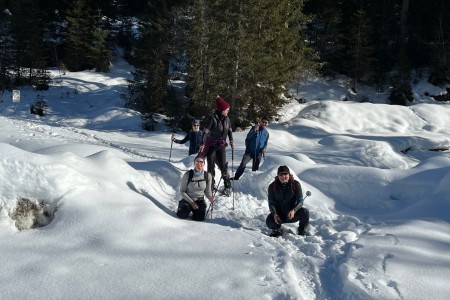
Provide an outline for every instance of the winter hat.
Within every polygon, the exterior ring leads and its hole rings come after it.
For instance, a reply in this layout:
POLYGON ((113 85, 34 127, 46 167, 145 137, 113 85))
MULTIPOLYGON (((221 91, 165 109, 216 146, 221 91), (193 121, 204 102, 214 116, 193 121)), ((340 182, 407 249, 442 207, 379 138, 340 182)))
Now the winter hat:
POLYGON ((200 125, 200 121, 196 119, 192 120, 192 125, 200 125))
POLYGON ((230 105, 224 99, 219 96, 216 99, 216 107, 218 111, 224 111, 228 109, 229 109, 230 105))
POLYGON ((281 166, 278 169, 278 170, 277 174, 279 175, 281 173, 289 173, 290 175, 290 171, 289 168, 285 165, 281 166))

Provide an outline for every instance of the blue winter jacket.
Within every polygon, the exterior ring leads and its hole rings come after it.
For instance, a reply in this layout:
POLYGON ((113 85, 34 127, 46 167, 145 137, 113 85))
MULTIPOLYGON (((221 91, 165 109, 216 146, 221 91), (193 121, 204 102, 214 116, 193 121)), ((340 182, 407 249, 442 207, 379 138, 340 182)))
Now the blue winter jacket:
POLYGON ((246 151, 244 151, 248 154, 255 154, 257 155, 261 153, 263 149, 266 149, 267 147, 268 142, 269 138, 269 133, 263 126, 259 126, 258 130, 256 132, 255 130, 255 126, 253 126, 248 133, 246 138, 245 141, 246 147, 246 151))

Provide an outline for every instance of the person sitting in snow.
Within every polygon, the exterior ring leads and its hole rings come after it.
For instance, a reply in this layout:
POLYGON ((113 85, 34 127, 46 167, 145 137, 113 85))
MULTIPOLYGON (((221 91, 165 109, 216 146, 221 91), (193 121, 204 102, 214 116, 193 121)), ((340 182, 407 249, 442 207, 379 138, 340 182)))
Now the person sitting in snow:
POLYGON ((212 176, 204 170, 205 158, 202 154, 198 154, 194 160, 194 168, 185 173, 182 178, 180 188, 180 193, 183 199, 179 201, 178 209, 176 213, 178 217, 184 219, 188 217, 192 211, 192 219, 198 221, 203 221, 206 217, 206 209, 205 196, 212 204, 214 201, 214 196, 212 195, 211 188, 212 176))
POLYGON ((241 162, 238 168, 235 173, 234 180, 238 180, 244 172, 246 166, 250 160, 253 160, 252 165, 252 171, 258 171, 262 156, 266 151, 269 138, 269 133, 266 128, 269 124, 269 117, 263 117, 260 124, 253 126, 248 133, 245 140, 246 149, 241 162))
POLYGON ((200 121, 198 120, 193 120, 192 123, 192 130, 190 130, 182 140, 177 140, 173 134, 171 138, 173 140, 172 141, 178 144, 183 144, 189 141, 189 150, 188 155, 190 155, 195 154, 199 152, 200 145, 202 141, 203 133, 200 129, 200 121))
POLYGON ((202 143, 200 150, 203 155, 207 157, 208 171, 212 176, 213 180, 213 186, 214 188, 215 168, 216 163, 221 172, 225 187, 224 192, 227 195, 231 194, 231 185, 226 158, 226 148, 228 145, 225 138, 229 137, 230 145, 234 150, 234 144, 231 123, 228 114, 231 106, 222 98, 218 96, 216 99, 216 111, 207 120, 204 129, 204 133, 202 143))
POLYGON ((266 219, 266 224, 268 228, 272 230, 271 236, 279 236, 283 233, 281 227, 282 223, 292 223, 299 222, 297 233, 300 235, 306 235, 305 229, 309 223, 309 211, 303 207, 303 195, 301 186, 299 182, 293 178, 287 166, 284 165, 279 167, 274 181, 268 186, 268 201, 270 212, 266 219))

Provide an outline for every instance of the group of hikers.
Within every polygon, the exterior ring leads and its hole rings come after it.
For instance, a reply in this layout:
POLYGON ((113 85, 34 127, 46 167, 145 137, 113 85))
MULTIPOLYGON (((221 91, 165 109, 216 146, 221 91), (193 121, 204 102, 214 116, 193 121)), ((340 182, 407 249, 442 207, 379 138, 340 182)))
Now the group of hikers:
MULTIPOLYGON (((203 130, 200 130, 200 120, 192 120, 192 128, 182 140, 177 140, 173 134, 171 140, 176 143, 183 144, 189 141, 189 155, 197 154, 194 160, 194 168, 188 171, 183 175, 180 186, 180 193, 182 197, 178 204, 177 216, 184 219, 192 213, 192 219, 198 221, 205 220, 207 211, 205 197, 210 201, 211 206, 214 202, 214 193, 217 189, 215 182, 215 165, 219 168, 224 184, 224 194, 229 196, 231 192, 231 180, 238 180, 243 174, 247 164, 252 160, 252 171, 258 171, 261 159, 265 155, 270 133, 266 130, 271 120, 267 117, 263 117, 258 125, 252 126, 247 135, 245 141, 246 148, 240 164, 234 176, 230 177, 226 160, 227 136, 232 150, 235 146, 229 116, 230 104, 220 97, 216 97, 216 111, 206 119, 203 130), (207 171, 204 167, 207 162, 207 171)), ((278 236, 282 234, 282 224, 299 222, 297 234, 306 235, 305 229, 309 222, 309 211, 303 207, 303 192, 299 181, 295 180, 288 167, 283 165, 278 168, 275 180, 268 186, 268 201, 270 213, 266 219, 267 228, 272 229, 271 236, 278 236)))

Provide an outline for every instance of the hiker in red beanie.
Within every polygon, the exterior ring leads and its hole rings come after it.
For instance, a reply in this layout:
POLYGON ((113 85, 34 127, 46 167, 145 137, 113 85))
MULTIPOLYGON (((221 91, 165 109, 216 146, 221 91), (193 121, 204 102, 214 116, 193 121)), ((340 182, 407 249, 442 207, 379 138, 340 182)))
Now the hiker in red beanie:
POLYGON ((216 189, 214 177, 215 173, 215 165, 217 165, 221 172, 224 183, 224 194, 228 196, 231 194, 231 186, 230 177, 228 173, 228 164, 226 161, 226 148, 228 145, 226 139, 228 135, 230 145, 234 150, 234 144, 231 123, 228 116, 230 105, 222 98, 219 95, 216 99, 216 111, 206 120, 206 124, 204 128, 204 132, 200 150, 205 157, 207 157, 208 171, 212 176, 212 187, 216 189))

